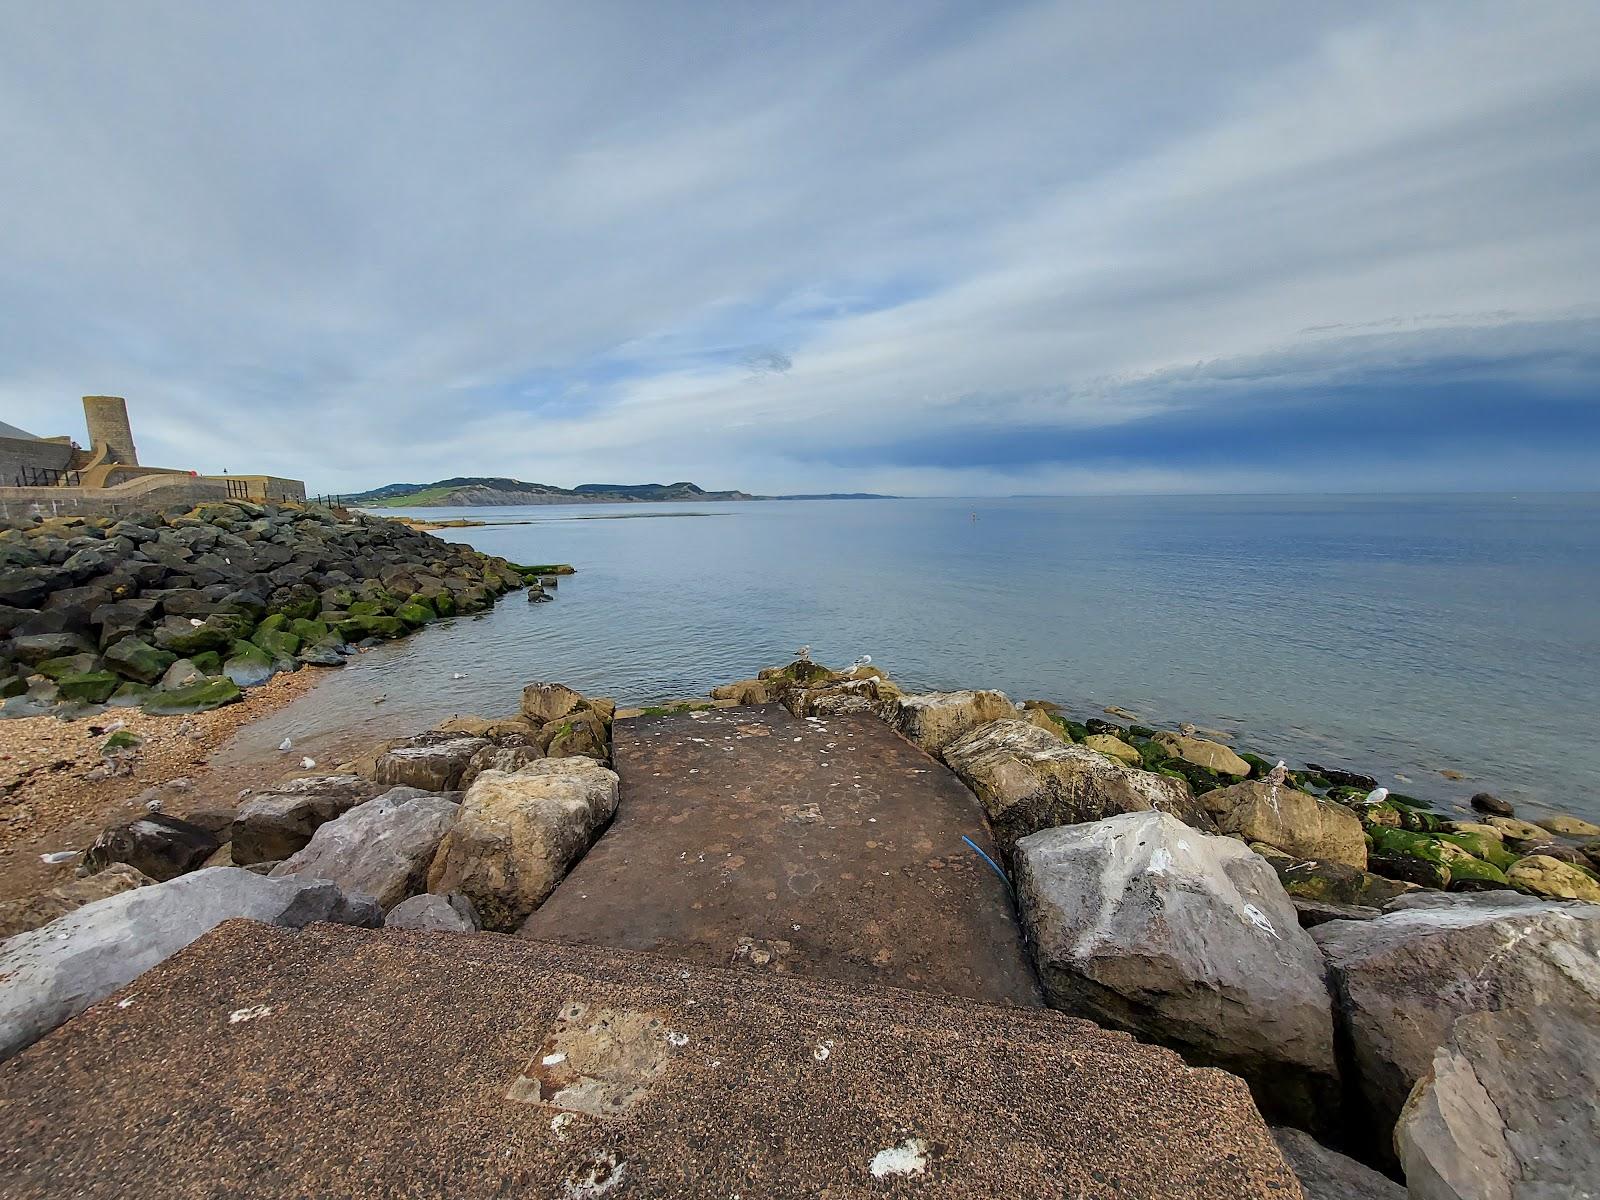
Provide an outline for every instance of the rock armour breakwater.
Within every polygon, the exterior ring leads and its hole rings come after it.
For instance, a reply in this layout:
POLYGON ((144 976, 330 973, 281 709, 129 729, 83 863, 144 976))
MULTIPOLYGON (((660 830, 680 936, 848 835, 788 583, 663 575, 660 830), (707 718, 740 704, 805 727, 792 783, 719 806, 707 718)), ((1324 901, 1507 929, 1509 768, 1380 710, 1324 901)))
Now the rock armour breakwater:
POLYGON ((141 706, 158 714, 202 711, 238 699, 240 690, 304 665, 337 666, 360 645, 403 636, 439 618, 485 609, 503 592, 528 585, 539 595, 538 575, 497 558, 384 519, 311 507, 228 502, 171 513, 143 513, 117 518, 34 518, 0 531, 0 717, 93 711, 97 705, 141 706))

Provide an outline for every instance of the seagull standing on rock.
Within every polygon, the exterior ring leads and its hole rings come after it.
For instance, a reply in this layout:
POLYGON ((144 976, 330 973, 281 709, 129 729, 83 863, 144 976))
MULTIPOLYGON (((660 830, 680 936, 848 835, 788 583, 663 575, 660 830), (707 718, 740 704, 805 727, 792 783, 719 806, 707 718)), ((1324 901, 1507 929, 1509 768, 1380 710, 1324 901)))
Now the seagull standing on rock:
POLYGON ((796 661, 810 661, 811 651, 810 644, 799 647, 794 653, 796 661))
POLYGON ((1287 782, 1288 770, 1284 761, 1280 759, 1265 777, 1265 781, 1275 786, 1281 786, 1287 782))
POLYGON ((1369 806, 1374 806, 1382 803, 1387 799, 1389 792, 1387 788, 1383 787, 1377 787, 1364 798, 1363 804, 1369 806))
POLYGON ((872 659, 870 655, 861 655, 852 663, 851 670, 852 675, 858 673, 863 669, 871 665, 872 659))

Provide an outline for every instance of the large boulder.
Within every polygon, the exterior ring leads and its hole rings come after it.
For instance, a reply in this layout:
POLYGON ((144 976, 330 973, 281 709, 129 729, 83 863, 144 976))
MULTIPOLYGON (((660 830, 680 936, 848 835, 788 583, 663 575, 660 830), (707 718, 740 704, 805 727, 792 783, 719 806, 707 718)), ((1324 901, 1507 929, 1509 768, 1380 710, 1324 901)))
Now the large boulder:
POLYGON ((1263 1111, 1287 1123, 1303 1125, 1330 1121, 1337 1092, 1332 1019, 1321 958, 1269 864, 1237 840, 1200 833, 1165 812, 1132 812, 1092 823, 1042 830, 1015 843, 1016 898, 1050 1006, 1176 1049, 1193 1063, 1220 1066, 1246 1078, 1263 1111))
POLYGON ((953 742, 975 728, 996 721, 1017 718, 1017 711, 1006 696, 998 691, 981 690, 895 695, 884 701, 882 715, 884 720, 906 738, 930 754, 939 755, 953 742))
POLYGON ((557 683, 534 683, 524 688, 521 704, 522 714, 540 726, 561 718, 576 709, 584 701, 581 694, 565 685, 557 683))
POLYGON ((84 906, 41 927, 10 938, 0 946, 0 1061, 9 1058, 66 1020, 104 998, 227 919, 242 918, 295 928, 320 920, 375 927, 382 919, 376 905, 366 898, 345 896, 336 885, 323 881, 271 879, 229 866, 204 869, 160 885, 136 888, 84 906))
POLYGON ((293 876, 332 881, 347 893, 371 895, 385 912, 422 888, 441 839, 460 811, 457 804, 441 796, 392 797, 385 795, 360 805, 319 827, 305 847, 270 871, 273 878, 293 876))
POLYGON ((0 902, 0 940, 41 926, 89 903, 156 882, 133 867, 123 863, 114 863, 93 875, 76 879, 32 896, 0 902))
POLYGON ((279 786, 273 791, 256 795, 243 802, 236 814, 233 829, 233 862, 241 866, 287 859, 307 845, 320 826, 384 792, 386 788, 355 775, 305 777, 279 786))
POLYGON ((165 881, 197 868, 220 848, 220 840, 207 829, 162 812, 152 812, 128 822, 105 829, 83 855, 82 867, 85 874, 93 874, 117 863, 126 863, 153 880, 165 881))
POLYGON ((1397 1124, 1394 1141, 1412 1200, 1548 1200, 1600 1195, 1600 1124, 1597 1120, 1596 1095, 1600 1088, 1600 1024, 1568 1014, 1510 1010, 1469 1014, 1454 1022, 1445 1042, 1434 1053, 1430 1068, 1410 1095, 1397 1124))
POLYGON ((137 636, 125 636, 110 646, 104 653, 105 663, 120 675, 146 685, 156 684, 176 659, 173 653, 158 649, 137 636))
POLYGON ((536 744, 511 746, 489 745, 477 751, 469 762, 459 781, 459 788, 468 789, 483 772, 490 770, 513 773, 546 756, 536 744))
POLYGON ((1600 884, 1591 872, 1546 854, 1533 854, 1516 861, 1506 874, 1507 881, 1514 887, 1544 897, 1600 902, 1600 884))
POLYGON ((1368 1166, 1324 1146, 1302 1130, 1278 1126, 1271 1131, 1285 1158, 1297 1176, 1306 1200, 1407 1200, 1406 1188, 1368 1166))
POLYGON ((374 781, 387 786, 410 786, 434 792, 450 791, 457 786, 473 757, 491 743, 482 737, 424 734, 389 750, 378 759, 374 772, 374 781))
POLYGON ((540 905, 613 815, 618 801, 618 775, 591 759, 575 757, 539 760, 513 774, 490 770, 480 775, 464 798, 458 819, 443 839, 427 877, 428 891, 438 893, 461 891, 472 901, 486 930, 512 932, 540 905))
POLYGON ((478 931, 479 925, 477 914, 470 900, 460 893, 445 895, 421 894, 406 899, 389 911, 385 919, 385 928, 395 928, 442 932, 469 933, 478 931))
POLYGON ((1187 735, 1161 732, 1151 740, 1171 757, 1178 758, 1218 774, 1243 778, 1251 772, 1250 764, 1230 748, 1218 742, 1187 735))
POLYGON ((1022 719, 991 721, 972 730, 946 747, 943 758, 983 803, 998 843, 1007 850, 1019 839, 1042 829, 1095 821, 1126 812, 1165 811, 1198 828, 1210 829, 1212 822, 1185 782, 1147 771, 1133 769, 1087 747, 1062 742, 1061 738, 1022 719))
POLYGON ((1600 906, 1540 901, 1506 892, 1407 895, 1392 902, 1384 918, 1368 921, 1325 923, 1310 931, 1327 961, 1337 1020, 1351 1049, 1356 1078, 1378 1147, 1383 1146, 1407 1096, 1430 1066, 1435 1049, 1443 1043, 1453 1022, 1465 1013, 1513 1008, 1564 1010, 1592 1014, 1600 999, 1600 906))
POLYGON ((1262 842, 1301 860, 1339 862, 1364 871, 1367 865, 1365 833, 1360 820, 1352 810, 1334 802, 1325 801, 1290 786, 1255 780, 1213 790, 1202 795, 1200 799, 1221 833, 1234 835, 1248 842, 1262 842))

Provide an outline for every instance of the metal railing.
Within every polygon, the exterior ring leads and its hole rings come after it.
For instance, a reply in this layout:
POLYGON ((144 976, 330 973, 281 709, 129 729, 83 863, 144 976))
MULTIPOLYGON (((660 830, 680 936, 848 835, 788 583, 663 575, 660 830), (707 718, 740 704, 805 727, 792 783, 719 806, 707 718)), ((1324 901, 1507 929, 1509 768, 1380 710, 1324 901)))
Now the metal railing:
POLYGON ((328 494, 323 494, 309 498, 308 503, 332 509, 347 507, 344 495, 328 494))
POLYGON ((77 471, 49 468, 23 466, 19 475, 15 476, 15 486, 22 487, 81 486, 81 477, 77 471))
POLYGON ((249 487, 247 481, 240 479, 227 479, 226 484, 228 498, 249 500, 249 487))

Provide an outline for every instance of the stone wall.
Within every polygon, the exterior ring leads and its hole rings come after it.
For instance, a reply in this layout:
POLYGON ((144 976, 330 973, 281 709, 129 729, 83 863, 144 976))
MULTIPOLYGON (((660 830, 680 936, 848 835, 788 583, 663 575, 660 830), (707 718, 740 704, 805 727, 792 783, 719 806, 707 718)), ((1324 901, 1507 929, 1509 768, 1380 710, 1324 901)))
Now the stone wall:
POLYGON ((0 437, 0 490, 14 484, 25 468, 62 470, 67 468, 72 458, 73 449, 69 442, 35 439, 20 439, 0 437))

